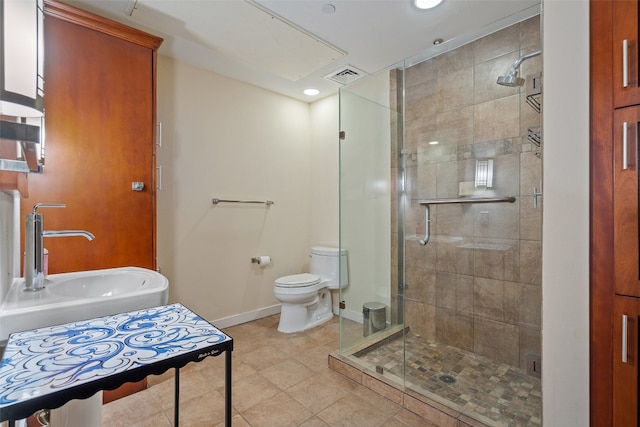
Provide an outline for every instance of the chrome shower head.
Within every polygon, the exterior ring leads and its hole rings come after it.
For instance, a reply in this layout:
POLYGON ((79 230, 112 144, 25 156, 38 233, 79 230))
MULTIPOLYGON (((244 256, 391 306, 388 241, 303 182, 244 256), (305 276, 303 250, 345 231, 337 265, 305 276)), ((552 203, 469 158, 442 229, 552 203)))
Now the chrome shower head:
POLYGON ((518 69, 521 63, 528 59, 541 54, 541 50, 538 50, 521 56, 513 63, 508 72, 507 75, 499 76, 497 80, 497 84, 505 86, 514 87, 521 86, 525 83, 525 79, 518 77, 518 69))
POLYGON ((505 86, 512 87, 523 86, 525 79, 518 77, 517 71, 514 71, 505 76, 499 76, 497 79, 497 84, 505 86))

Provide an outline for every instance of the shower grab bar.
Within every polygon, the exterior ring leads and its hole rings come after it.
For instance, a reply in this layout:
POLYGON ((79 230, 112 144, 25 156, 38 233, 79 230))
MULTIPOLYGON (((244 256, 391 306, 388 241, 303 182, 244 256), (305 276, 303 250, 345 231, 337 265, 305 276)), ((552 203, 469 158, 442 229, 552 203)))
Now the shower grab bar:
POLYGON ((512 196, 505 197, 480 197, 458 198, 451 198, 431 199, 419 200, 418 203, 424 206, 434 204, 460 204, 483 203, 515 203, 516 198, 512 196))
POLYGON ((430 204, 459 204, 482 203, 515 203, 516 198, 512 196, 508 196, 506 197, 483 197, 461 198, 453 198, 431 199, 419 200, 418 203, 425 207, 425 238, 418 241, 421 246, 426 246, 430 239, 430 204))
POLYGON ((213 198, 212 200, 212 204, 216 205, 220 203, 233 203, 254 204, 264 204, 268 206, 272 205, 275 203, 273 201, 269 200, 264 201, 252 200, 237 200, 223 199, 213 198))

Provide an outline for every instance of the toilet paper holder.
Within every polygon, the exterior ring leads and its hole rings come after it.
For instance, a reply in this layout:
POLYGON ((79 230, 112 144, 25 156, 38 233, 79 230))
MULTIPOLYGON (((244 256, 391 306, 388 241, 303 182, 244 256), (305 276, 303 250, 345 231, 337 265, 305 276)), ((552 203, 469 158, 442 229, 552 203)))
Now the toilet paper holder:
POLYGON ((266 265, 270 264, 271 260, 272 259, 268 256, 260 256, 258 257, 252 257, 251 259, 251 263, 254 264, 262 265, 266 265))

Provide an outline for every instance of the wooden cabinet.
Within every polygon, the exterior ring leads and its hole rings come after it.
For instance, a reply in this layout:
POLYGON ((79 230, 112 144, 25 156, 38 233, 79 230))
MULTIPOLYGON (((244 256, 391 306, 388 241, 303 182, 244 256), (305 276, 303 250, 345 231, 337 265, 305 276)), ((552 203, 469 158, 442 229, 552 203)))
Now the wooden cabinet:
POLYGON ((613 116, 613 146, 614 204, 613 229, 614 235, 615 293, 622 295, 640 296, 640 275, 638 221, 639 210, 638 205, 638 142, 640 119, 640 106, 634 106, 614 110, 613 116))
POLYGON ((87 230, 96 236, 92 242, 81 237, 45 238, 45 246, 49 252, 49 272, 54 273, 126 266, 155 268, 155 97, 156 51, 161 39, 55 1, 45 1, 45 63, 46 165, 42 174, 31 174, 29 184, 29 196, 21 200, 21 212, 24 217, 36 203, 65 203, 66 209, 42 209, 45 230, 78 229, 87 230), (133 191, 133 182, 144 182, 143 191, 133 191))
POLYGON ((613 75, 614 103, 615 107, 619 107, 640 104, 640 74, 639 57, 640 49, 638 25, 638 1, 616 0, 613 4, 613 44, 612 48, 613 60, 613 75))
POLYGON ((640 312, 640 300, 636 298, 617 296, 614 303, 613 330, 613 373, 614 427, 638 427, 638 378, 639 348, 638 344, 640 312))
POLYGON ((638 375, 637 368, 638 332, 639 296, 638 173, 638 128, 640 99, 638 61, 638 1, 590 0, 590 9, 590 200, 590 423, 591 427, 608 426, 638 426, 638 375), (622 315, 626 315, 627 363, 622 362, 622 315), (623 86, 623 68, 627 70, 628 87, 623 86), (623 144, 623 137, 626 132, 627 144, 623 144))

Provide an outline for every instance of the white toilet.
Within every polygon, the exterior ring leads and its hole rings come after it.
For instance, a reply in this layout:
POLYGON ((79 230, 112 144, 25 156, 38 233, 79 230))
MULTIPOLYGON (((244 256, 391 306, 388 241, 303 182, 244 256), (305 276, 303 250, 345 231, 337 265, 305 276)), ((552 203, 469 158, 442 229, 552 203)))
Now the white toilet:
POLYGON ((346 250, 341 250, 334 248, 316 246, 311 248, 310 263, 310 273, 297 274, 286 276, 276 279, 274 286, 275 297, 281 302, 281 312, 278 330, 287 333, 300 332, 317 326, 331 319, 333 315, 330 289, 336 289, 346 286, 348 282, 346 250))

